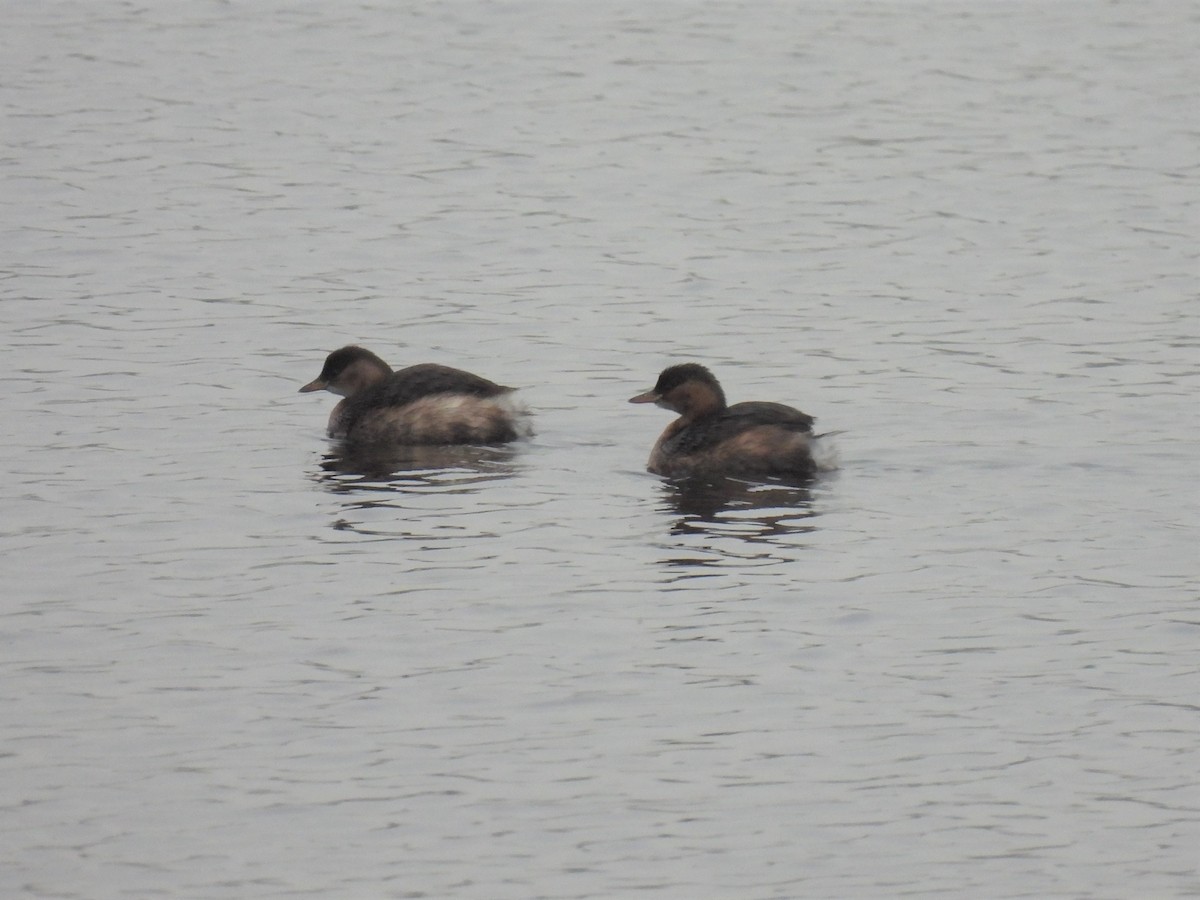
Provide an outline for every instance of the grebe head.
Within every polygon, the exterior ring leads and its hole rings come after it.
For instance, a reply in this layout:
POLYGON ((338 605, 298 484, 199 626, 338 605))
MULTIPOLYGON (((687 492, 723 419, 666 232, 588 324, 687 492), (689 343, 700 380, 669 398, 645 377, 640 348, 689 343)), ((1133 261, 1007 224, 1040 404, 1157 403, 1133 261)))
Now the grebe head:
POLYGON ((708 369, 696 363, 688 363, 668 367, 662 371, 653 389, 629 399, 631 403, 652 403, 690 418, 718 412, 726 407, 726 399, 720 384, 708 369))
POLYGON ((391 375, 393 370, 380 358, 366 349, 352 345, 344 347, 329 354, 320 375, 313 381, 300 388, 299 393, 326 390, 339 396, 350 397, 391 375))

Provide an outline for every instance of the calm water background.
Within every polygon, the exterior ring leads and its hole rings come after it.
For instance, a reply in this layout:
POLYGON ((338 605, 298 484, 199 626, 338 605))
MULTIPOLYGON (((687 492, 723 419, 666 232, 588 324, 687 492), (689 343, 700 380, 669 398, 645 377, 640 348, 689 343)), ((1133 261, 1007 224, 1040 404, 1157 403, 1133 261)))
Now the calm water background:
POLYGON ((10 897, 1064 897, 1194 896, 1200 893, 1200 609, 1197 602, 1197 7, 1190 2, 855 3, 437 4, 5 2, 0 61, 4 452, 0 893, 10 897), (296 395, 330 349, 355 340, 396 362, 445 361, 524 388, 539 434, 516 448, 375 476, 331 467, 321 429, 333 398, 296 395), (666 412, 626 405, 668 362, 708 362, 734 398, 790 401, 840 431, 842 470, 806 488, 684 493, 641 470, 666 412))

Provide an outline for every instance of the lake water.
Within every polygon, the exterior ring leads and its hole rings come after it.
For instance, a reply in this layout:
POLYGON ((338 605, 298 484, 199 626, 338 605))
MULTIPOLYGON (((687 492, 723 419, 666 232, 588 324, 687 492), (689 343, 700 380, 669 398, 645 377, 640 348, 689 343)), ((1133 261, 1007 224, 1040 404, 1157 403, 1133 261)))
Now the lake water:
POLYGON ((0 894, 36 898, 514 898, 1182 897, 1200 895, 1200 645, 1197 115, 1199 12, 1192 2, 435 3, 3 3, 0 178, 6 478, 0 536, 4 564, 0 894), (503 451, 459 452, 392 472, 336 464, 322 431, 333 397, 297 394, 333 347, 361 342, 397 365, 442 361, 524 389, 538 435, 503 451), (708 363, 732 398, 790 402, 837 431, 842 468, 809 484, 685 491, 643 471, 667 412, 626 404, 670 362, 708 363))

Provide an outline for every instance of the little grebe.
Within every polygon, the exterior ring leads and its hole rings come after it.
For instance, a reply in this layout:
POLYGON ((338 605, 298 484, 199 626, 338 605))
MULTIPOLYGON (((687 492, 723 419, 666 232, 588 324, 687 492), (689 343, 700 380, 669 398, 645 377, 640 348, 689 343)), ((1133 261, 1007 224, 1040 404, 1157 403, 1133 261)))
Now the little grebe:
POLYGON ((417 364, 395 372, 379 357, 362 347, 346 346, 329 354, 319 377, 299 389, 300 393, 325 390, 343 397, 330 414, 327 434, 354 444, 394 444, 401 445, 506 443, 528 434, 527 411, 512 401, 513 388, 502 386, 472 373, 436 364, 417 364))
POLYGON ((728 406, 721 385, 707 368, 694 363, 670 366, 661 373, 654 388, 630 399, 630 403, 652 403, 680 414, 679 418, 668 426, 654 446, 647 465, 649 471, 666 476, 715 475, 750 476, 807 476, 828 465, 814 458, 813 417, 789 406, 771 402, 743 402, 728 406))

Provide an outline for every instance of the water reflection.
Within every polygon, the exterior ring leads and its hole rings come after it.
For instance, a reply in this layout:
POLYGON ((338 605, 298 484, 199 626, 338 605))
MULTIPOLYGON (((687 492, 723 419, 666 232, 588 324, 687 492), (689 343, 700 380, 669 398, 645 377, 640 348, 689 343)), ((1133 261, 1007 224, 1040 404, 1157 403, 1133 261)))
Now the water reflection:
POLYGON ((413 446, 378 448, 359 448, 340 445, 324 455, 320 464, 321 472, 314 474, 315 479, 333 492, 380 491, 384 492, 434 490, 465 491, 481 484, 508 478, 515 472, 515 449, 508 447, 452 445, 448 446, 413 446))
POLYGON ((733 531, 759 537, 813 531, 816 525, 810 521, 816 514, 812 507, 811 478, 798 482, 753 482, 730 478, 717 479, 693 479, 664 482, 664 507, 682 516, 672 527, 672 534, 682 534, 719 529, 728 534, 730 524, 740 523, 733 531))
POLYGON ((763 483, 728 478, 715 480, 689 480, 663 482, 661 507, 676 516, 669 530, 670 536, 682 539, 677 552, 661 561, 679 578, 700 576, 732 564, 743 568, 748 565, 771 565, 794 560, 796 551, 804 547, 803 537, 816 529, 812 487, 814 479, 788 483, 779 481, 763 483), (691 538, 705 539, 694 543, 691 538))
POLYGON ((515 449, 508 447, 472 446, 423 446, 364 451, 339 445, 321 459, 320 470, 311 475, 316 482, 341 498, 331 529, 367 538, 418 540, 425 546, 465 545, 474 538, 491 535, 485 519, 480 519, 481 503, 468 495, 479 494, 487 486, 511 477, 517 470, 515 449))

